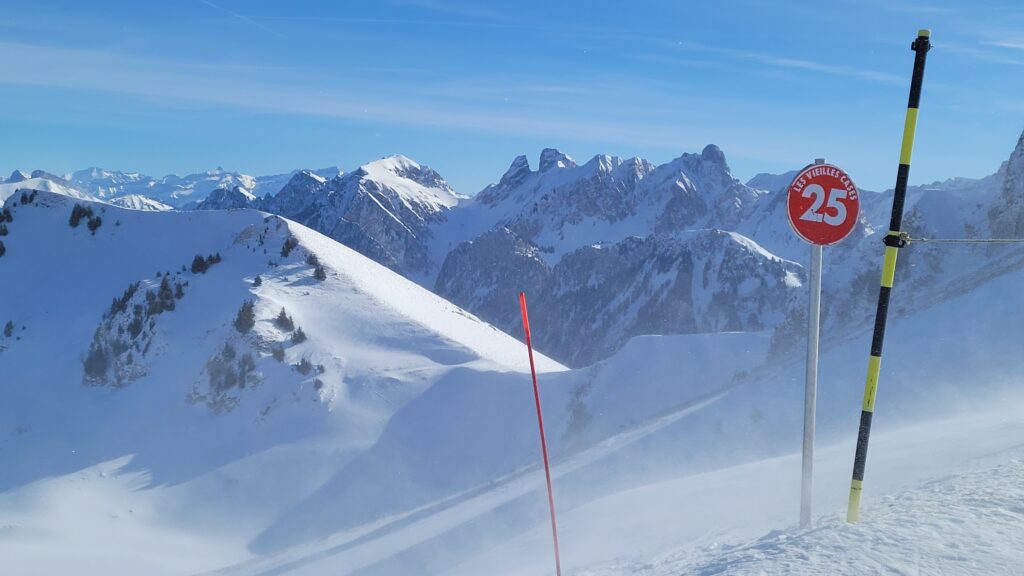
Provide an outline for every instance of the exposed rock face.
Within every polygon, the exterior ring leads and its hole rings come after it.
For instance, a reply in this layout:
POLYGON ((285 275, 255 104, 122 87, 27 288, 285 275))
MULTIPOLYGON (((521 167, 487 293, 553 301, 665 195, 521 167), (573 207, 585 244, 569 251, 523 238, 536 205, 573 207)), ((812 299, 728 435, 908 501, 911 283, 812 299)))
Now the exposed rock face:
POLYGON ((801 266, 772 256, 747 238, 715 229, 673 236, 631 237, 613 245, 583 247, 566 255, 551 269, 540 259, 538 249, 507 230, 493 231, 459 247, 447 258, 435 291, 512 334, 519 328, 516 295, 520 287, 529 293, 537 347, 573 365, 586 365, 609 355, 636 335, 765 330, 781 321, 793 290, 802 284, 801 266), (483 285, 494 289, 479 290, 483 285))
POLYGON ((230 189, 219 188, 211 192, 208 197, 199 203, 195 208, 199 210, 216 210, 246 208, 253 208, 258 206, 258 201, 255 195, 240 186, 236 186, 230 189))
POLYGON ((516 334, 517 327, 521 333, 518 313, 518 292, 525 291, 530 297, 531 301, 549 286, 552 273, 536 246, 524 240, 506 228, 497 228, 459 246, 448 255, 438 276, 435 292, 511 334, 516 334))
POLYGON ((1024 133, 1022 133, 1014 151, 1005 165, 1001 169, 1004 175, 1000 205, 996 206, 989 214, 993 233, 1004 238, 1024 238, 1024 133))

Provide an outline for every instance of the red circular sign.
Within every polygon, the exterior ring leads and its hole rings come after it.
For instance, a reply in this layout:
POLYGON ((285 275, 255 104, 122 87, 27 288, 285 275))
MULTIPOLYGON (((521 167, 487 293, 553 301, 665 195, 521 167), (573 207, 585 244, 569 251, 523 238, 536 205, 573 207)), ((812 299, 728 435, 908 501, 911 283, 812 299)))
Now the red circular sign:
POLYGON ((829 164, 815 164, 807 167, 796 176, 787 191, 787 211, 790 222, 795 232, 807 242, 820 245, 834 245, 848 236, 855 226, 859 213, 859 197, 857 189, 849 175, 839 168, 829 164))

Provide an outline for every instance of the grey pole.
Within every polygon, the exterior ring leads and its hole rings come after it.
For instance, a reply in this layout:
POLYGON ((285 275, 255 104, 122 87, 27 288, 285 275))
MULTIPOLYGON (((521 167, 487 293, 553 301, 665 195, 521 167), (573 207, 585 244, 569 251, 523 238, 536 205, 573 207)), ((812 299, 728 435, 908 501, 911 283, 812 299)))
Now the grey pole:
MULTIPOLYGON (((804 528, 809 526, 811 521, 813 470, 813 455, 815 431, 816 398, 819 346, 821 279, 823 249, 822 245, 812 244, 810 248, 810 287, 808 317, 808 331, 804 410, 801 493, 800 526, 804 528)), ((825 159, 816 159, 814 164, 823 164, 825 159)))

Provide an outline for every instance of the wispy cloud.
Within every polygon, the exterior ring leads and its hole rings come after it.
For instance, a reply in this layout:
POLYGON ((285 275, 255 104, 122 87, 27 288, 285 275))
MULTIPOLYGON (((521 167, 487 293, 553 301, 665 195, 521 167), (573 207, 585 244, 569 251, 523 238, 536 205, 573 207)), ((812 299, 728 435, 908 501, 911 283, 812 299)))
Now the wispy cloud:
POLYGON ((1024 41, 1012 41, 1000 40, 998 41, 993 41, 983 42, 987 45, 1016 50, 1024 51, 1024 41))
MULTIPOLYGON (((429 89, 413 95, 401 86, 378 82, 373 90, 358 78, 350 85, 321 83, 319 78, 288 77, 266 78, 229 65, 143 57, 108 51, 70 49, 19 43, 0 43, 0 66, 6 71, 0 78, 0 84, 41 86, 112 93, 136 97, 177 106, 183 103, 224 106, 232 109, 415 126, 429 126, 478 132, 637 144, 677 150, 693 149, 704 145, 712 135, 695 133, 682 137, 677 128, 662 123, 624 120, 607 110, 596 113, 590 110, 576 114, 564 109, 542 113, 526 108, 496 109, 489 106, 467 106, 465 100, 422 97, 429 89)), ((561 93, 573 89, 567 85, 522 85, 524 91, 561 93)))
POLYGON ((553 29, 549 25, 513 22, 491 21, 482 21, 459 19, 441 19, 390 17, 351 17, 308 14, 294 14, 290 15, 252 15, 251 20, 271 22, 308 22, 342 24, 377 25, 386 26, 396 25, 407 26, 429 26, 463 28, 483 28, 544 31, 553 29))
POLYGON ((632 47, 641 46, 657 48, 661 53, 657 54, 648 49, 641 52, 633 52, 640 58, 651 61, 660 60, 666 63, 674 63, 705 67, 716 65, 710 57, 715 57, 721 61, 730 60, 736 62, 751 62, 776 68, 833 75, 889 84, 905 84, 905 78, 890 73, 838 64, 832 64, 760 51, 754 51, 731 48, 704 43, 653 36, 577 30, 578 31, 561 31, 555 34, 560 37, 585 39, 591 41, 614 42, 632 47), (701 54, 706 58, 698 59, 677 57, 678 53, 701 54))
MULTIPOLYGON (((977 60, 997 64, 1019 66, 1024 65, 1024 61, 1008 56, 1006 50, 994 50, 990 48, 983 48, 978 46, 997 46, 1003 48, 1014 48, 1011 46, 1004 46, 1000 44, 985 42, 977 45, 963 44, 952 42, 944 42, 941 46, 942 50, 968 57, 977 60)), ((1019 48, 1024 51, 1024 44, 1019 48)))
POLYGON ((435 0, 391 0, 395 5, 406 7, 412 7, 473 20, 488 20, 503 21, 507 20, 507 14, 493 10, 481 8, 482 3, 474 3, 470 6, 459 5, 451 2, 442 2, 435 0))
POLYGON ((892 74, 849 66, 823 63, 810 60, 789 57, 760 52, 721 47, 686 41, 674 41, 669 44, 680 51, 711 53, 742 60, 750 61, 773 67, 827 74, 889 84, 905 84, 905 78, 892 74))
POLYGON ((207 0, 198 0, 203 4, 248 24, 258 29, 283 39, 287 39, 287 37, 279 32, 268 27, 249 17, 226 8, 207 0))

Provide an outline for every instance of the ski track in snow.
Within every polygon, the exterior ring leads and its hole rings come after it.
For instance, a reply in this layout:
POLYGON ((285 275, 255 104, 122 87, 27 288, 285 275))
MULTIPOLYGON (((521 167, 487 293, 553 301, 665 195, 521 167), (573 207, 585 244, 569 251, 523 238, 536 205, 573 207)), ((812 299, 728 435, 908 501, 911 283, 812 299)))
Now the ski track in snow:
MULTIPOLYGON (((316 574, 325 569, 334 574, 348 574, 386 558, 411 546, 430 539, 543 486, 539 465, 534 465, 493 483, 398 516, 334 536, 314 545, 303 545, 269 558, 261 558, 242 565, 211 572, 209 576, 239 574, 255 576, 274 576, 282 574, 316 574), (325 560, 331 565, 323 567, 317 563, 325 560)), ((715 402, 724 392, 717 393, 688 403, 643 425, 601 441, 596 445, 552 466, 552 478, 557 479, 583 468, 715 402)))

